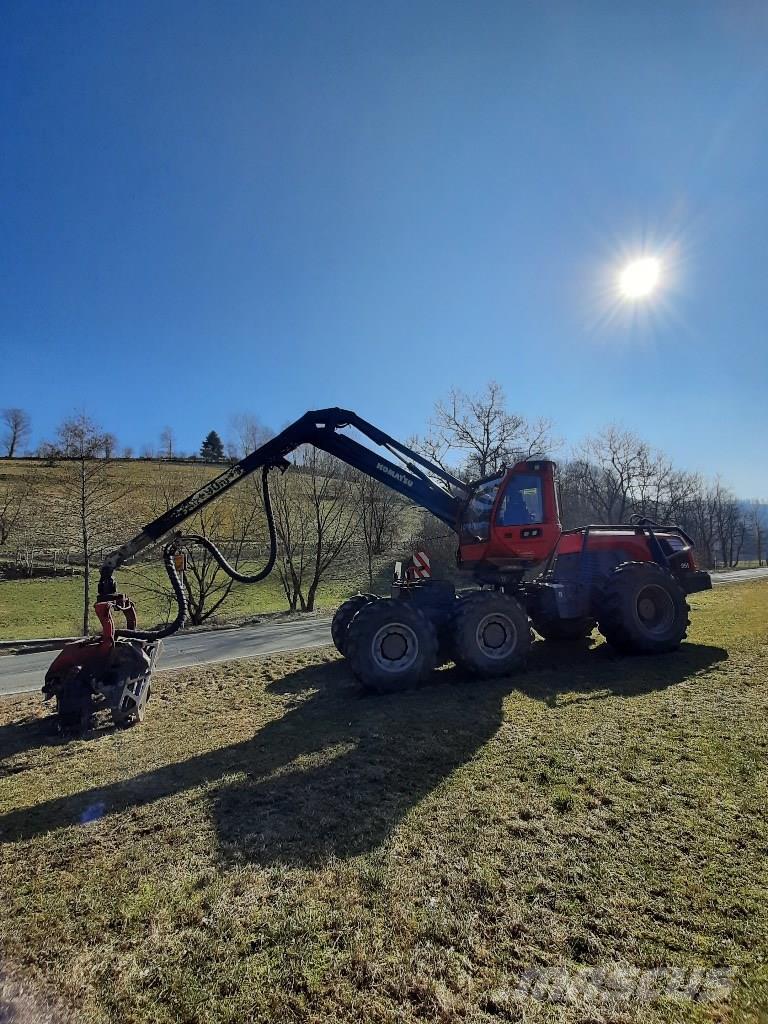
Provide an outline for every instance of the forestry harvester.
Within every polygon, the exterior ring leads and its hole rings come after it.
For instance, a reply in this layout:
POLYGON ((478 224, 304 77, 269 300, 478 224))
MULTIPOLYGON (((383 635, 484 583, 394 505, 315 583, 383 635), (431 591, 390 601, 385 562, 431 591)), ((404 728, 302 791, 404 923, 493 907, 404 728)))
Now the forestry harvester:
POLYGON ((452 582, 397 573, 389 598, 362 593, 339 606, 332 623, 333 641, 364 688, 390 692, 423 681, 438 664, 451 660, 467 673, 481 678, 506 675, 523 667, 532 642, 531 625, 545 641, 583 642, 596 625, 611 646, 626 653, 659 653, 674 650, 684 638, 689 624, 686 594, 711 588, 710 575, 696 569, 691 538, 681 528, 634 516, 626 525, 590 525, 566 531, 561 530, 555 463, 545 458, 529 457, 487 478, 467 484, 350 411, 332 408, 308 413, 142 529, 139 534, 107 556, 102 565, 95 610, 103 629, 100 636, 72 643, 62 650, 45 674, 44 697, 55 698, 60 726, 67 731, 86 728, 95 707, 109 707, 118 725, 141 721, 150 693, 150 677, 164 638, 182 628, 187 603, 174 558, 188 546, 203 546, 228 576, 241 583, 257 583, 270 573, 277 557, 277 540, 268 486, 269 471, 289 468, 288 455, 302 445, 311 444, 386 485, 436 516, 458 535, 457 564, 475 586, 458 594, 452 582), (256 470, 260 470, 271 551, 263 568, 254 576, 237 572, 208 538, 176 531, 185 520, 256 470), (116 588, 114 571, 169 535, 162 554, 178 608, 174 620, 160 630, 138 630, 133 603, 116 588), (114 612, 125 615, 126 628, 115 628, 114 612), (351 427, 369 443, 341 431, 351 427))

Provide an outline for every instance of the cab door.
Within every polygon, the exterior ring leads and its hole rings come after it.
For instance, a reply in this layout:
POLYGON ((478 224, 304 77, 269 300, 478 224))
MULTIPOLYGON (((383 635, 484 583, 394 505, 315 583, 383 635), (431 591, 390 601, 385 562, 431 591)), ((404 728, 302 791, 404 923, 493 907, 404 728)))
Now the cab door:
POLYGON ((486 557, 493 562, 511 561, 532 564, 547 559, 561 533, 554 476, 554 464, 548 461, 530 462, 517 465, 507 473, 500 487, 492 515, 490 536, 486 557))
POLYGON ((545 460, 519 463, 505 473, 478 484, 462 518, 460 537, 461 562, 466 565, 490 563, 499 568, 525 568, 545 559, 554 547, 561 533, 554 475, 554 463, 545 460))

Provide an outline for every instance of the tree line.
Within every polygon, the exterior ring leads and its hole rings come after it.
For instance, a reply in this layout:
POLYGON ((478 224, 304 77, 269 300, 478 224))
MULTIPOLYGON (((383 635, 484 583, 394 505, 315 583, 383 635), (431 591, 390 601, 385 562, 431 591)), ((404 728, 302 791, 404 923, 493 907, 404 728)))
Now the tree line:
MULTIPOLYGON (((672 460, 633 431, 611 424, 566 450, 565 457, 558 460, 561 513, 564 529, 591 523, 622 523, 634 514, 682 527, 695 541, 698 560, 704 566, 734 566, 747 555, 762 565, 767 555, 768 506, 761 501, 741 502, 718 475, 710 479, 675 466, 672 460)), ((412 439, 414 447, 445 468, 451 468, 465 479, 480 479, 529 456, 557 453, 565 447, 555 435, 549 419, 529 420, 508 410, 503 388, 492 380, 481 394, 468 395, 457 388, 436 404, 426 436, 412 439)))
MULTIPOLYGON (((209 479, 211 471, 202 461, 237 460, 273 435, 254 416, 237 416, 232 438, 225 445, 213 430, 201 444, 201 465, 180 467, 172 476, 155 464, 131 476, 117 470, 117 438, 84 414, 68 417, 40 450, 47 468, 44 479, 32 463, 18 472, 0 474, 0 555, 16 543, 74 547, 83 573, 83 632, 88 632, 93 595, 92 574, 102 548, 121 543, 145 522, 169 508, 209 479)), ((372 589, 380 560, 408 554, 413 548, 426 547, 438 563, 452 564, 456 536, 431 516, 416 512, 396 492, 307 445, 291 457, 298 472, 272 476, 273 506, 280 553, 276 568, 288 609, 310 611, 315 607, 321 584, 353 563, 372 589)), ((763 563, 768 512, 764 503, 741 503, 719 478, 708 480, 675 466, 671 459, 630 430, 611 425, 573 446, 559 462, 561 514, 565 528, 590 522, 620 523, 634 513, 680 525, 694 538, 700 565, 734 565, 748 556, 763 563)), ((554 454, 563 448, 547 419, 531 421, 508 409, 502 386, 491 381, 481 394, 469 395, 457 389, 436 404, 425 435, 409 439, 412 447, 463 479, 481 479, 525 457, 554 454)), ((241 567, 264 557, 267 534, 259 484, 251 478, 191 519, 188 530, 221 541, 232 564, 241 567)), ((203 623, 222 607, 233 585, 206 551, 191 551, 184 578, 192 623, 203 623)), ((14 458, 29 438, 31 423, 22 410, 2 410, 3 447, 14 458)), ((160 593, 168 589, 148 565, 134 569, 139 587, 160 593)), ((173 431, 167 427, 160 438, 162 458, 178 458, 173 431)))
MULTIPOLYGON (((208 431, 197 452, 188 452, 179 448, 173 428, 166 425, 160 432, 157 444, 144 444, 136 451, 131 445, 120 445, 117 436, 110 431, 99 429, 99 447, 93 453, 93 458, 152 459, 216 462, 240 459, 273 435, 256 417, 250 414, 237 414, 231 418, 229 437, 224 441, 216 430, 208 431)), ((59 438, 42 440, 32 451, 27 447, 32 434, 32 419, 27 411, 17 407, 0 408, 0 454, 6 458, 27 457, 49 459, 60 453, 59 438)))

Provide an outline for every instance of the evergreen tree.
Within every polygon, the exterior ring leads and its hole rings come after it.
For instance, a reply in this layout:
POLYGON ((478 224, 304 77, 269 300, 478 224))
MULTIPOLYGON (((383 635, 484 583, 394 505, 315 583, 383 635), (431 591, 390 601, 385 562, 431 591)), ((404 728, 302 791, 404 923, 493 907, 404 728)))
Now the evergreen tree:
POLYGON ((224 447, 221 439, 215 430, 212 430, 206 437, 201 447, 200 452, 202 458, 207 461, 217 461, 222 459, 224 455, 224 447))

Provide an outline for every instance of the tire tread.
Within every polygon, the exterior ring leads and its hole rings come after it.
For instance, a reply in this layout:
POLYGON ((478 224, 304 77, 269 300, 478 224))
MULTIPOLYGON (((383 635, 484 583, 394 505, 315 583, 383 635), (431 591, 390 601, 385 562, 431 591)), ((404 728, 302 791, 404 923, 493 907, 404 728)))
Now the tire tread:
POLYGON ((367 604, 378 600, 376 595, 366 593, 355 595, 344 602, 338 607, 333 617, 331 625, 331 634, 334 645, 340 654, 346 655, 346 642, 349 627, 355 615, 367 604))
POLYGON ((623 653, 661 653, 677 648, 686 637, 690 621, 689 617, 690 609, 684 593, 670 573, 654 562, 626 562, 618 566, 609 577, 600 600, 598 616, 598 629, 612 647, 623 653), (649 582, 666 584, 680 612, 684 607, 684 622, 682 631, 678 628, 675 636, 666 641, 640 637, 627 621, 625 610, 628 582, 642 572, 651 578, 649 582))
POLYGON ((526 611, 515 598, 495 591, 478 591, 459 599, 451 615, 449 627, 452 640, 453 658, 458 667, 477 677, 503 676, 524 666, 531 645, 532 633, 526 611), (500 602, 510 602, 509 611, 516 620, 520 640, 518 648, 510 658, 498 665, 492 665, 484 658, 468 635, 467 627, 468 619, 478 608, 490 610, 499 606, 500 602))
POLYGON ((365 687, 382 693, 398 691, 408 686, 423 682, 436 667, 438 655, 438 636, 434 623, 419 609, 400 601, 385 597, 365 605, 355 616, 347 633, 346 656, 354 675, 365 687), (401 676, 389 678, 381 671, 377 672, 371 665, 367 653, 372 635, 384 624, 399 620, 404 621, 416 631, 419 639, 419 654, 417 663, 401 676))

